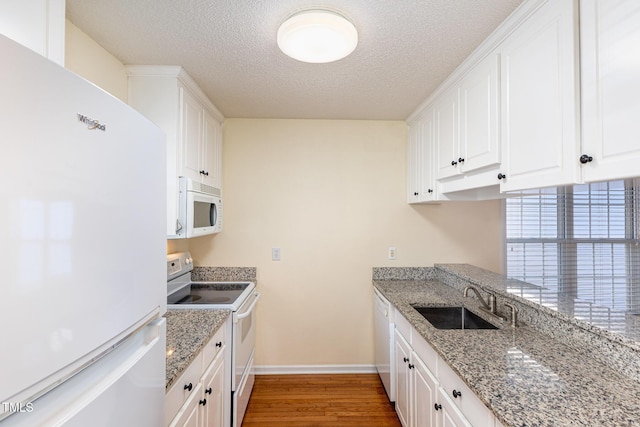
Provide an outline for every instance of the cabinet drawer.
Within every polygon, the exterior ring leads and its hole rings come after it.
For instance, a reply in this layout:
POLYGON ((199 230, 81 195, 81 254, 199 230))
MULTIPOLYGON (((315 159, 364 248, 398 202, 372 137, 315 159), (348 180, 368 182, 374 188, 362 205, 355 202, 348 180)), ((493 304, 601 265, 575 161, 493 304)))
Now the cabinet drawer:
POLYGON ((197 384, 193 389, 191 395, 187 399, 183 406, 181 407, 173 420, 167 420, 168 426, 171 427, 182 427, 199 426, 201 423, 200 418, 202 417, 198 407, 200 399, 201 389, 201 384, 197 384))
POLYGON ((226 327, 227 323, 224 323, 218 330, 205 346, 203 350, 203 367, 205 370, 218 353, 225 347, 226 343, 226 327))
POLYGON ((467 419, 472 420, 478 425, 489 425, 494 422, 492 413, 450 367, 442 361, 438 365, 438 378, 440 385, 444 392, 461 411, 467 419))
POLYGON ((439 357, 435 350, 414 330, 412 334, 412 346, 415 352, 433 374, 437 372, 438 361, 439 357))
POLYGON ((167 393, 165 400, 165 418, 168 424, 173 420, 185 401, 199 389, 199 383, 203 365, 202 358, 202 353, 201 351, 175 382, 167 393))
POLYGON ((411 332, 413 328, 407 320, 403 316, 399 311, 395 310, 395 314, 394 316, 395 322, 395 326, 398 331, 405 339, 411 345, 411 332))

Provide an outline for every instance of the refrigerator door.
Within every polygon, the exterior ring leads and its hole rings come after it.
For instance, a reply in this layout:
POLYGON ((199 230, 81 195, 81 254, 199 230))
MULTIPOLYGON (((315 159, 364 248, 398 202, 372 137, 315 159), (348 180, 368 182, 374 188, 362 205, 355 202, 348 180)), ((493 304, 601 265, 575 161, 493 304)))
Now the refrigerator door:
POLYGON ((0 423, 1 427, 62 427, 108 427, 119 426, 156 427, 164 425, 164 414, 163 405, 165 393, 165 360, 166 344, 165 340, 166 322, 164 318, 156 320, 131 336, 113 351, 77 375, 30 404, 0 423))
MULTIPOLYGON (((54 63, 0 35, 0 140, 0 256, 1 274, 0 323, 3 327, 0 357, 0 402, 27 403, 78 371, 128 333, 152 319, 160 317, 166 308, 165 172, 165 136, 159 129, 125 104, 54 63)), ((1 405, 0 420, 5 415, 7 405, 1 405)))

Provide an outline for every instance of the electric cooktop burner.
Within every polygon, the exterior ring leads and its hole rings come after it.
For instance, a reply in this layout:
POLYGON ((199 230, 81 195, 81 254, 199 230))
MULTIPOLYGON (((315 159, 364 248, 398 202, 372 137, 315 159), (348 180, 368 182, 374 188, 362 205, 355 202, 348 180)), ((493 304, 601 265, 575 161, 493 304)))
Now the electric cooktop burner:
POLYGON ((231 304, 239 298, 247 287, 247 283, 237 284, 239 283, 217 285, 209 284, 199 284, 193 283, 190 288, 190 292, 185 295, 175 295, 175 299, 169 301, 170 304, 190 304, 194 305, 203 304, 231 304))
POLYGON ((174 303, 179 304, 190 304, 197 303, 200 299, 201 301, 202 297, 197 295, 188 295, 176 302, 174 303))

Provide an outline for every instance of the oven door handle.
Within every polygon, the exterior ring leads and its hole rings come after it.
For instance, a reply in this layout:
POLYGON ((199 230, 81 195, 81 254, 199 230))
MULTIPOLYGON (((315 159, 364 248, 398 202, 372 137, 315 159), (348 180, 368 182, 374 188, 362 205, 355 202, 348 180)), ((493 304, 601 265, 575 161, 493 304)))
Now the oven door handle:
POLYGON ((255 295, 255 298, 250 307, 243 313, 236 316, 235 320, 237 323, 237 321, 247 317, 251 314, 254 309, 257 302, 260 297, 260 293, 259 292, 255 292, 254 297, 255 295))

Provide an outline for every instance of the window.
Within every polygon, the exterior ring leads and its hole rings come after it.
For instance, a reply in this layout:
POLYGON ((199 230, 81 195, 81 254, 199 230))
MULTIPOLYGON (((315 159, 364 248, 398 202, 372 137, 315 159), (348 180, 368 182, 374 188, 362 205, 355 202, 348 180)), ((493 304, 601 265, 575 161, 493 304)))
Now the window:
POLYGON ((614 316, 624 316, 625 312, 640 314, 640 188, 638 180, 626 180, 580 185, 564 188, 555 188, 535 190, 506 200, 506 252, 508 277, 518 279, 535 285, 525 297, 536 297, 539 303, 553 307, 570 301, 575 316, 606 327, 615 322, 614 316), (565 295, 571 298, 561 300, 565 295))

